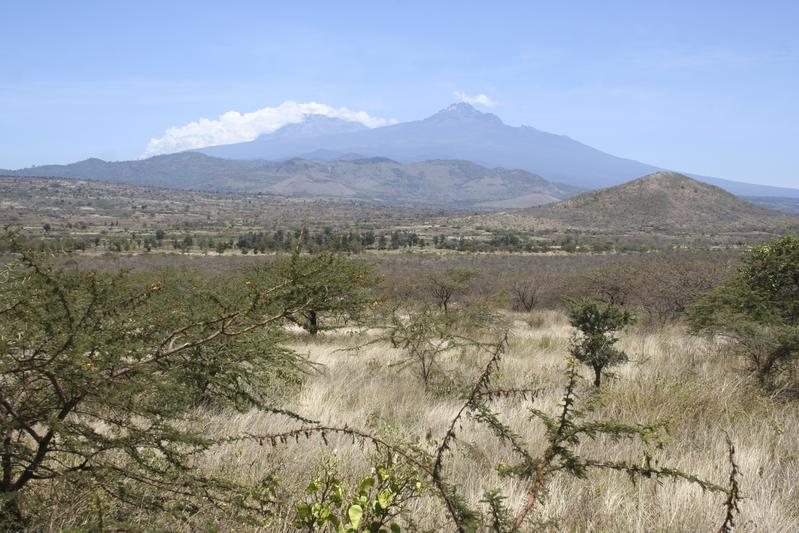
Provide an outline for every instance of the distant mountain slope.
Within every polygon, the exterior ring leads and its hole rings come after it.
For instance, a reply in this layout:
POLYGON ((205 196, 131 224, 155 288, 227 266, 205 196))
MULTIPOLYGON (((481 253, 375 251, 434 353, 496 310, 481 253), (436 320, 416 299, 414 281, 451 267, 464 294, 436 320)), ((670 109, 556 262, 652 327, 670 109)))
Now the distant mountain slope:
POLYGON ((546 133, 527 126, 517 127, 506 126, 496 115, 480 112, 468 104, 460 103, 451 106, 426 119, 359 131, 301 138, 293 136, 285 139, 278 131, 249 142, 205 148, 197 151, 217 157, 236 159, 284 159, 323 150, 341 153, 356 153, 368 156, 382 156, 405 162, 435 159, 449 159, 470 160, 482 165, 524 169, 539 175, 547 175, 549 180, 590 188, 610 184, 620 175, 638 176, 652 171, 654 167, 633 161, 614 157, 577 142, 567 137, 546 133))
POLYGON ((363 199, 391 203, 411 203, 449 207, 524 207, 557 201, 580 192, 573 187, 554 184, 526 171, 497 168, 489 169, 468 161, 434 160, 405 164, 386 158, 351 158, 325 162, 296 159, 284 161, 246 161, 221 159, 194 152, 186 152, 135 161, 107 162, 95 158, 68 165, 39 166, 5 173, 14 176, 37 176, 100 180, 137 185, 212 191, 363 199))
POLYGON ((218 159, 195 153, 185 152, 176 154, 164 155, 141 160, 110 162, 95 158, 89 159, 66 165, 45 165, 10 171, 2 171, 3 175, 18 176, 60 177, 78 179, 101 180, 138 185, 203 190, 216 190, 219 184, 228 179, 246 175, 256 163, 218 159))
POLYGON ((746 183, 699 175, 689 174, 687 175, 702 182, 717 186, 737 196, 744 197, 755 197, 792 198, 799 199, 799 189, 746 183))
POLYGON ((657 172, 618 186, 585 193, 571 199, 556 203, 493 216, 492 220, 519 227, 526 226, 572 228, 615 233, 632 232, 675 234, 697 234, 720 232, 774 230, 799 225, 799 219, 755 205, 738 198, 718 187, 706 184, 677 173, 657 172))
POLYGON ((760 206, 790 214, 795 216, 799 216, 799 198, 783 197, 747 197, 746 200, 760 206))
MULTIPOLYGON (((300 136, 285 128, 248 142, 204 148, 200 152, 220 158, 243 159, 287 159, 300 156, 315 159, 333 159, 347 153, 386 157, 406 163, 434 159, 469 160, 488 167, 519 168, 541 176, 548 180, 589 189, 611 186, 664 169, 640 162, 611 155, 564 136, 549 133, 527 126, 512 127, 505 124, 496 115, 481 112, 464 102, 450 106, 425 119, 371 129, 363 128, 356 131, 342 131, 343 124, 330 124, 314 131, 318 134, 300 136)), ((791 196, 799 198, 799 189, 775 188, 701 176, 693 176, 702 181, 712 183, 738 195, 761 196, 791 196)))
POLYGON ((302 122, 288 124, 269 134, 272 139, 296 139, 311 138, 335 134, 355 132, 369 130, 366 126, 359 122, 350 121, 338 118, 322 116, 323 115, 307 115, 302 122))

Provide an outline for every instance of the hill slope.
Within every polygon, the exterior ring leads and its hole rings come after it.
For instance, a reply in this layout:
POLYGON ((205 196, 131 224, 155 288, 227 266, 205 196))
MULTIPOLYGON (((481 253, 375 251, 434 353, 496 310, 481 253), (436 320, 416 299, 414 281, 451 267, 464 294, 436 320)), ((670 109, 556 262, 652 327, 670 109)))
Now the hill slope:
POLYGON ((213 190, 221 180, 246 174, 254 164, 250 162, 224 160, 193 153, 186 152, 175 154, 157 156, 141 160, 110 162, 95 158, 89 159, 66 165, 45 165, 10 171, 0 171, 1 175, 14 176, 58 177, 62 178, 100 180, 137 185, 203 190, 213 190))
POLYGON ((799 219, 791 216, 758 206, 738 198, 720 188, 697 181, 681 174, 669 172, 657 172, 615 187, 584 193, 571 199, 556 203, 493 216, 491 220, 504 226, 570 228, 611 233, 633 232, 672 234, 700 234, 714 232, 756 231, 773 231, 799 225, 799 219))
POLYGON ((576 188, 554 184, 526 171, 484 167, 467 161, 435 160, 404 164, 385 158, 361 158, 318 161, 295 159, 284 161, 245 161, 221 159, 194 152, 186 152, 135 161, 107 162, 97 159, 91 159, 68 165, 41 166, 5 173, 14 176, 37 176, 100 180, 137 185, 223 192, 260 193, 288 196, 332 197, 371 200, 388 203, 404 203, 448 207, 509 208, 524 207, 557 201, 579 192, 576 188))
MULTIPOLYGON (((344 125, 329 123, 324 127, 311 128, 313 135, 297 135, 293 125, 248 142, 204 148, 200 152, 217 157, 235 159, 287 159, 295 157, 334 159, 344 154, 355 153, 373 157, 386 157, 406 163, 434 159, 470 160, 484 166, 522 169, 553 181, 588 189, 616 185, 663 169, 637 161, 621 158, 598 150, 565 136, 552 134, 527 126, 508 126, 496 115, 481 112, 464 102, 452 105, 425 119, 370 129, 344 130, 344 125)), ((692 176, 703 181, 717 185, 734 194, 752 196, 789 196, 799 198, 799 190, 741 183, 702 176, 692 176)))

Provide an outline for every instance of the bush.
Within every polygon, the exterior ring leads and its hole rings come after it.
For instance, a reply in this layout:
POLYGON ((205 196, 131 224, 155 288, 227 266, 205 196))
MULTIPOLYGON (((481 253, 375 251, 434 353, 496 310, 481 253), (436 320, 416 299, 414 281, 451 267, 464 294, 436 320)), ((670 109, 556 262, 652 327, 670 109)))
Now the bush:
POLYGON ((727 283, 707 293, 691 308, 690 321, 694 331, 722 335, 732 340, 738 354, 745 356, 753 372, 763 386, 771 390, 782 390, 794 393, 799 392, 799 383, 796 376, 796 367, 799 360, 799 239, 795 236, 785 236, 755 248, 748 254, 737 276, 727 283))
POLYGON ((348 487, 338 471, 338 463, 331 459, 325 463, 319 476, 306 487, 307 501, 296 504, 296 518, 293 524, 296 529, 307 531, 324 531, 349 533, 366 532, 400 532, 402 528, 398 522, 413 523, 412 514, 408 510, 412 502, 418 498, 423 486, 413 470, 398 462, 388 453, 385 458, 377 461, 370 474, 360 480, 356 487, 348 487))
POLYGON ((572 302, 567 311, 571 324, 580 331, 580 336, 575 338, 572 343, 571 353, 578 360, 593 369, 595 375, 594 384, 598 389, 601 385, 602 372, 605 368, 614 366, 627 361, 628 355, 614 346, 618 339, 614 334, 635 321, 633 315, 619 306, 588 300, 572 302))
POLYGON ((374 289, 378 281, 368 265, 334 252, 322 252, 308 255, 297 252, 268 266, 255 267, 251 272, 256 276, 263 275, 271 277, 275 285, 289 281, 285 288, 289 300, 310 302, 304 309, 288 318, 314 336, 326 327, 325 319, 337 319, 341 320, 356 319, 369 304, 375 301, 374 289))
MULTIPOLYGON (((294 291, 295 286, 314 287, 332 275, 330 262, 274 284, 271 276, 221 280, 210 284, 173 271, 137 276, 124 272, 113 275, 55 269, 26 251, 3 269, 0 298, 0 432, 4 436, 0 456, 0 524, 14 530, 25 523, 25 495, 32 487, 52 480, 99 491, 119 503, 164 513, 189 509, 198 498, 247 514, 263 515, 270 491, 245 492, 232 483, 194 470, 194 460, 218 442, 190 422, 192 409, 199 402, 221 402, 240 410, 255 405, 270 410, 264 388, 283 372, 290 372, 301 362, 295 354, 279 345, 278 329, 285 320, 320 304, 319 294, 294 291)), ((270 409, 304 421, 301 417, 280 410, 270 409)))
POLYGON ((470 290, 472 282, 479 277, 480 272, 476 270, 468 268, 452 268, 440 273, 430 276, 429 283, 430 291, 439 307, 444 313, 448 312, 454 298, 464 295, 470 290))

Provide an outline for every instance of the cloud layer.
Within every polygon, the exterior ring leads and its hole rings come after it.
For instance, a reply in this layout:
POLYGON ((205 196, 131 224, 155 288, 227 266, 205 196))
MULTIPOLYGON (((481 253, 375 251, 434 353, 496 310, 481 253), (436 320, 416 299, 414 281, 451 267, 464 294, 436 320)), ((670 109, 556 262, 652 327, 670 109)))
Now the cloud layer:
POLYGON ((353 111, 344 107, 337 108, 316 102, 304 103, 287 101, 275 107, 266 107, 252 112, 244 113, 229 111, 214 119, 201 118, 185 125, 168 128, 162 137, 151 139, 141 157, 148 157, 222 144, 250 141, 263 134, 272 132, 287 124, 300 122, 308 115, 319 115, 363 123, 368 127, 376 127, 389 124, 394 121, 371 116, 363 111, 353 111))
POLYGON ((493 100, 485 94, 469 95, 461 91, 456 91, 452 94, 458 101, 468 103, 474 105, 480 105, 489 108, 495 107, 497 104, 497 102, 493 100))

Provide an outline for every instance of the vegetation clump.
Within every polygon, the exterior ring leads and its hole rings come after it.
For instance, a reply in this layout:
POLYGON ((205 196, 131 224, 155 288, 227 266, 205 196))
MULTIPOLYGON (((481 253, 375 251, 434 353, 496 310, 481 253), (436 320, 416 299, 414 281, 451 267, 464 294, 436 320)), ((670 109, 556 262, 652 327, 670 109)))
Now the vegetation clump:
POLYGON ((592 368, 594 372, 594 384, 598 389, 601 385, 602 374, 605 369, 626 362, 628 358, 627 354, 615 346, 619 339, 615 334, 629 325, 634 323, 635 319, 631 313, 616 305, 589 300, 573 301, 566 312, 572 325, 579 330, 579 335, 573 339, 571 353, 577 360, 592 368))
POLYGON ((220 280, 210 284, 177 272, 158 272, 140 276, 122 272, 115 275, 55 269, 37 255, 24 252, 3 268, 0 289, 0 455, 0 523, 21 526, 26 516, 25 496, 33 488, 52 479, 90 486, 119 503, 172 513, 201 499, 257 515, 263 514, 271 493, 236 487, 233 482, 192 467, 197 458, 217 444, 196 421, 193 408, 209 402, 242 411, 254 407, 306 422, 304 417, 270 406, 269 391, 274 383, 296 378, 303 359, 280 344, 281 326, 286 320, 325 304, 327 293, 305 290, 334 275, 328 270, 337 264, 323 257, 279 280, 267 275, 220 280))
POLYGON ((271 279, 276 284, 284 280, 290 280, 285 288, 284 297, 287 303, 293 300, 305 298, 309 302, 303 309, 286 317, 313 336, 327 327, 325 320, 330 320, 338 324, 348 320, 357 320, 360 314, 377 300, 373 290, 379 281, 369 265, 334 252, 321 252, 314 254, 301 254, 298 249, 288 257, 279 259, 273 263, 254 267, 253 272, 271 279))
POLYGON ((460 297, 468 293, 474 280, 479 277, 480 273, 474 269, 466 268, 452 268, 440 273, 431 275, 428 282, 431 294, 434 298, 436 303, 441 311, 448 313, 456 298, 460 297))
POLYGON ((695 331, 719 334, 731 340, 736 353, 743 355, 749 363, 749 367, 762 385, 771 390, 780 390, 792 394, 799 394, 799 380, 796 375, 799 361, 799 237, 788 235, 752 249, 746 257, 736 277, 706 294, 691 307, 690 320, 695 331))

